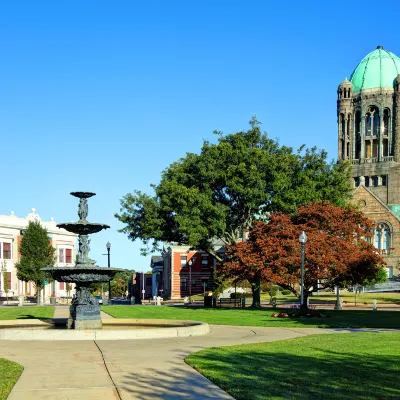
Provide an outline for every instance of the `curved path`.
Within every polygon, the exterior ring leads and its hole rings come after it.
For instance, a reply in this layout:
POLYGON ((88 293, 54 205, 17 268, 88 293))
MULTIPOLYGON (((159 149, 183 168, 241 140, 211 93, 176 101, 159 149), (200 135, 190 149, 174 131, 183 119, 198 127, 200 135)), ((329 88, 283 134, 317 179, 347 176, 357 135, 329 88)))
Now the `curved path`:
POLYGON ((190 353, 210 347, 273 341, 314 334, 351 332, 355 330, 343 329, 336 330, 311 328, 276 328, 221 326, 211 325, 211 333, 205 336, 184 338, 164 339, 106 341, 0 341, 0 356, 22 364, 25 369, 7 400, 44 399, 70 400, 89 399, 103 400, 120 399, 149 400, 158 399, 169 400, 176 399, 205 400, 231 399, 233 398, 184 363, 184 358, 190 353))

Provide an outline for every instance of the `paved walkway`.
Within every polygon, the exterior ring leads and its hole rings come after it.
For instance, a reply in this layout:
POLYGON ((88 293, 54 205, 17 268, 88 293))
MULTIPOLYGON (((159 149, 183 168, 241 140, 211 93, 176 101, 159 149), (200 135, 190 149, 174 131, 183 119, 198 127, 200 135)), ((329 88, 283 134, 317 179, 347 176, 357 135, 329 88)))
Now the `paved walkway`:
POLYGON ((84 399, 119 400, 146 400, 150 399, 175 400, 185 399, 196 400, 209 400, 232 399, 230 396, 185 364, 184 357, 193 352, 206 348, 217 346, 273 341, 314 334, 347 332, 351 330, 324 330, 312 328, 267 328, 257 327, 211 326, 211 333, 205 336, 184 338, 164 339, 106 341, 31 341, 0 341, 0 356, 18 362, 24 366, 24 372, 7 400, 41 399, 74 400, 84 399))

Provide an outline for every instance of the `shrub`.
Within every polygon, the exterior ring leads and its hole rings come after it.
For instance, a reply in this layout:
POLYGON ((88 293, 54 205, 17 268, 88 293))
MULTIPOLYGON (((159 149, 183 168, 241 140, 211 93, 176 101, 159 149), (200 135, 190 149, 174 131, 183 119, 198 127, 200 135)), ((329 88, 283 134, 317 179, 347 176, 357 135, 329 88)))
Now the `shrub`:
POLYGON ((235 293, 235 292, 231 293, 230 294, 230 298, 233 299, 240 299, 242 297, 242 293, 238 292, 235 293))
POLYGON ((291 291, 286 289, 284 289, 281 291, 282 295, 290 295, 291 293, 291 291))

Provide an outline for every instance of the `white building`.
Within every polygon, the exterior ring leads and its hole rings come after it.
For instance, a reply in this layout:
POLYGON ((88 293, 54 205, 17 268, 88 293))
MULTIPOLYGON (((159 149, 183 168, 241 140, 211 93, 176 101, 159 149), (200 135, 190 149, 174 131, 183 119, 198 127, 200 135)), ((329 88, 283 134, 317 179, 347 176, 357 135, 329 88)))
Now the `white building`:
MULTIPOLYGON (((30 296, 35 296, 36 290, 32 282, 25 282, 18 280, 15 265, 19 260, 19 247, 21 242, 24 229, 26 229, 30 221, 38 221, 47 231, 51 240, 51 243, 56 250, 56 266, 74 266, 76 257, 76 241, 77 235, 69 232, 64 229, 57 228, 56 223, 53 218, 48 222, 42 221, 34 208, 33 208, 26 218, 17 217, 12 210, 10 215, 0 215, 0 269, 6 270, 9 291, 8 297, 21 295, 30 296)), ((57 297, 63 297, 67 296, 66 285, 64 282, 54 282, 46 285, 42 293, 45 299, 54 294, 57 297)), ((5 297, 4 284, 4 275, 2 271, 0 275, 0 297, 5 297)))

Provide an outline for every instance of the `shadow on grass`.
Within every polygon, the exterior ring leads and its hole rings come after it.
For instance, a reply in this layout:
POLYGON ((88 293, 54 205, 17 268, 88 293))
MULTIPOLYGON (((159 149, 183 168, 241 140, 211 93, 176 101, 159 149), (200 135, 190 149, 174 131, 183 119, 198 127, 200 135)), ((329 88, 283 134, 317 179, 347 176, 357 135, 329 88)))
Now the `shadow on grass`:
POLYGON ((273 344, 259 344, 247 346, 244 350, 239 346, 211 349, 198 353, 193 354, 187 358, 187 362, 238 400, 288 399, 305 400, 329 399, 334 400, 351 399, 374 400, 394 400, 400 398, 400 383, 398 379, 400 368, 398 361, 400 354, 357 354, 326 349, 326 346, 319 346, 316 341, 309 351, 300 350, 294 346, 289 346, 288 352, 278 351, 280 347, 273 344))

